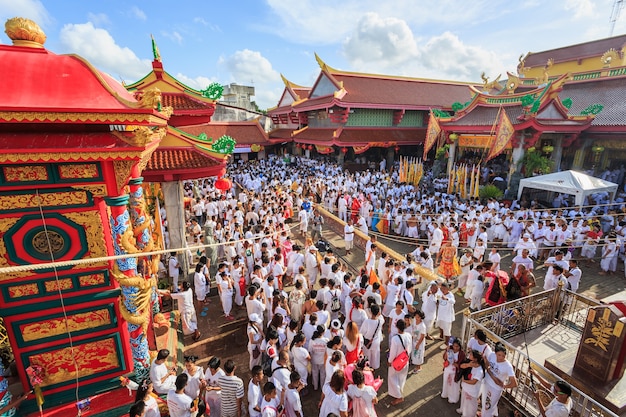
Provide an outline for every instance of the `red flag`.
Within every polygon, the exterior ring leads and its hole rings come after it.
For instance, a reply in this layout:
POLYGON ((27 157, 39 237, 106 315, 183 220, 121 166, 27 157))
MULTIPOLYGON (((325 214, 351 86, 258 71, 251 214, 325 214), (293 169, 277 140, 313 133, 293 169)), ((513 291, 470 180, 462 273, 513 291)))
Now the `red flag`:
POLYGON ((515 131, 513 126, 506 114, 505 110, 503 108, 499 117, 494 139, 488 155, 485 161, 486 162, 495 157, 499 155, 506 147, 509 142, 515 131))
POLYGON ((423 159, 425 160, 427 159, 427 155, 429 151, 435 143, 441 131, 441 128, 437 120, 431 110, 428 125, 427 132, 425 140, 424 147, 423 159))

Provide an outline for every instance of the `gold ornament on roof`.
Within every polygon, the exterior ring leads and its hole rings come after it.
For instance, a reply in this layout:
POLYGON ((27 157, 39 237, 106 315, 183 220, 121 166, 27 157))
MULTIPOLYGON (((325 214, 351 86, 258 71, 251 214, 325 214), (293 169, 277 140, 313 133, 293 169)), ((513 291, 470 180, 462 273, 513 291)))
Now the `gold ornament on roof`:
POLYGON ((135 93, 135 97, 139 102, 141 108, 147 108, 152 109, 161 110, 161 99, 162 93, 156 86, 146 91, 140 92, 135 93))
POLYGON ((520 81, 519 77, 509 72, 507 72, 508 78, 506 83, 506 87, 508 94, 513 94, 515 93, 515 89, 519 86, 520 82, 520 81))
POLYGON ((522 53, 520 56, 519 55, 518 62, 517 71, 519 76, 523 77, 528 68, 525 67, 525 60, 529 53, 527 53, 525 57, 522 53))
POLYGON ((499 84, 499 80, 501 76, 501 74, 498 75, 496 79, 490 82, 489 81, 489 77, 486 77, 485 71, 481 73, 481 78, 483 81, 483 88, 485 92, 488 92, 492 90, 492 89, 499 90, 503 87, 499 84))
POLYGON ((42 48, 46 40, 46 35, 37 23, 29 19, 20 17, 16 17, 7 20, 5 24, 5 32, 12 41, 14 46, 25 46, 29 47, 42 48))
POLYGON ((612 66, 610 65, 615 65, 619 66, 620 64, 619 59, 620 61, 620 53, 616 50, 613 48, 611 48, 602 55, 601 60, 605 68, 610 67, 612 66))
POLYGON ((544 71, 543 76, 537 79, 537 83, 538 85, 547 84, 549 80, 549 72, 548 74, 549 69, 553 66, 553 59, 551 58, 549 59, 548 59, 544 68, 544 71))

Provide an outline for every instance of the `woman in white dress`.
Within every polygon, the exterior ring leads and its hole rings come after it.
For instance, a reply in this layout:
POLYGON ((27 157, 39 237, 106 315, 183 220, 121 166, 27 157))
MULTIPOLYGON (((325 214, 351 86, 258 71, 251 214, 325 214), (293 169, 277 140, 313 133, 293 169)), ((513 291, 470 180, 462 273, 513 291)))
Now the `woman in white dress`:
POLYGON ((460 380, 456 380, 456 373, 465 358, 465 354, 462 350, 460 341, 456 338, 443 354, 444 364, 443 379, 442 392, 441 397, 448 400, 449 403, 457 403, 460 398, 460 380))
POLYGON ((344 391, 345 379, 344 374, 342 370, 338 370, 333 373, 329 382, 324 385, 321 398, 318 404, 320 411, 319 417, 326 417, 332 413, 340 417, 348 417, 348 398, 346 392, 344 391))
POLYGON ((220 367, 221 362, 219 358, 214 357, 209 360, 207 369, 205 373, 206 388, 205 395, 205 402, 210 412, 209 417, 221 417, 221 389, 218 383, 219 378, 226 375, 224 371, 220 367))
POLYGON ((200 263, 198 263, 195 268, 194 279, 194 288, 197 302, 200 306, 206 302, 207 283, 206 278, 203 272, 203 265, 200 263))
POLYGON ((469 362, 460 365, 463 376, 461 382, 462 393, 461 396, 461 407, 455 411, 465 417, 475 417, 478 409, 478 398, 484 375, 484 363, 482 355, 478 350, 471 350, 468 356, 469 362))
POLYGON ((416 310, 414 317, 414 323, 412 327, 412 338, 413 348, 411 354, 411 364, 415 365, 415 367, 411 373, 417 373, 421 371, 421 366, 424 362, 424 358, 426 335, 426 327, 424 322, 425 314, 420 310, 416 310))
POLYGON ((234 318, 231 314, 233 301, 233 292, 234 284, 230 274, 224 271, 220 275, 222 280, 217 284, 221 286, 220 295, 221 302, 226 320, 234 320, 234 318))
MULTIPOLYGON (((192 355, 184 357, 184 364, 185 368, 184 373, 188 374, 188 382, 184 389, 184 393, 194 400, 199 398, 201 391, 205 388, 206 384, 204 377, 204 369, 200 366, 196 366, 197 357, 192 355)), ((199 410, 197 415, 202 415, 206 406, 198 404, 199 410)))
POLYGON ((403 392, 407 377, 409 364, 408 361, 403 368, 398 371, 393 368, 393 360, 404 351, 409 355, 412 347, 412 338, 410 334, 404 332, 406 325, 403 319, 396 322, 397 333, 389 340, 390 347, 388 363, 388 395, 393 398, 390 405, 396 405, 404 401, 403 392))
POLYGON ((260 365, 261 359, 261 347, 264 337, 262 326, 263 318, 256 313, 252 313, 249 318, 249 321, 247 326, 248 344, 248 351, 250 356, 249 367, 251 369, 256 365, 260 365), (255 349, 258 352, 255 358, 255 349))
POLYGON ((198 341, 201 335, 197 327, 197 317, 193 299, 193 294, 189 282, 183 280, 182 291, 175 293, 170 293, 170 296, 179 302, 178 307, 180 311, 183 330, 183 334, 188 335, 193 334, 193 341, 198 341))
POLYGON ((377 416, 374 405, 378 403, 377 394, 374 388, 365 384, 365 378, 363 372, 357 368, 352 371, 352 376, 353 384, 348 385, 347 394, 352 401, 352 417, 375 417, 377 416))
POLYGON ((161 416, 157 399, 158 398, 153 392, 153 384, 147 379, 140 385, 137 390, 135 402, 143 401, 145 404, 145 413, 142 417, 161 417, 161 416))

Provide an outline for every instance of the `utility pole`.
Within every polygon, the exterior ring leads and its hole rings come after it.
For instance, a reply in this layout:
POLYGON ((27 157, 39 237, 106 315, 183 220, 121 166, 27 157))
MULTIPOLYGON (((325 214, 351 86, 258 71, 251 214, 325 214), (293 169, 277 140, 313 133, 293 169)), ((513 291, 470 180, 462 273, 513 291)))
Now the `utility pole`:
POLYGON ((612 37, 613 35, 614 30, 616 22, 619 18, 620 13, 622 9, 624 6, 624 0, 614 0, 614 2, 610 18, 610 28, 609 37, 612 37))

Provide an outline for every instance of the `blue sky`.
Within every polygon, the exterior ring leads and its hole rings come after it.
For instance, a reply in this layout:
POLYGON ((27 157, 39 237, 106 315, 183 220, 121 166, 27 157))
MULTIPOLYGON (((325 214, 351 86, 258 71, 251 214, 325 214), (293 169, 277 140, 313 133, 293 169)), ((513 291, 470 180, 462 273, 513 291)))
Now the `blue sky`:
MULTIPOLYGON (((614 0, 489 0, 341 0, 244 0, 216 1, 204 0, 154 1, 84 0, 0 0, 0 17, 3 21, 16 15, 37 20, 47 34, 46 48, 57 53, 77 53, 119 80, 136 81, 149 71, 152 58, 150 33, 156 38, 166 71, 195 88, 202 88, 214 81, 224 84, 233 82, 255 86, 257 102, 262 109, 275 106, 283 88, 279 73, 297 84, 312 85, 320 71, 314 58, 315 51, 330 66, 343 70, 478 82, 483 71, 492 79, 508 71, 515 72, 519 55, 608 37, 610 17, 614 0)), ((615 25, 614 36, 626 33, 626 8, 615 25)), ((8 38, 3 33, 0 42, 9 43, 8 38)))

